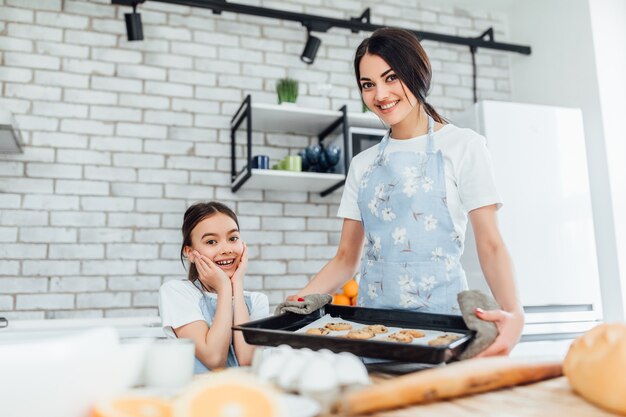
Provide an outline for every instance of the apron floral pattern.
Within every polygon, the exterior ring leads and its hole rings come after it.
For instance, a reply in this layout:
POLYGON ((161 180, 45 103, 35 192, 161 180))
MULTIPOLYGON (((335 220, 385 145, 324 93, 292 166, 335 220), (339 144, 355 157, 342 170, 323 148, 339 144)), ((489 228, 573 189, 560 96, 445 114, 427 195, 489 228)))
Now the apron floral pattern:
MULTIPOLYGON (((200 307, 205 320, 210 327, 212 323, 212 319, 215 315, 217 306, 217 297, 212 297, 204 293, 204 292, 197 279, 194 283, 203 293, 203 295, 199 302, 200 307)), ((231 341, 227 358, 226 367, 238 367, 239 365, 235 353, 234 347, 231 341)), ((204 373, 210 371, 197 357, 195 357, 194 370, 194 374, 204 373)), ((244 295, 244 299, 249 315, 252 309, 252 303, 249 295, 244 295)))
POLYGON ((377 157, 365 172, 361 180, 357 200, 367 241, 365 255, 362 260, 357 305, 378 308, 399 308, 430 313, 460 314, 456 299, 457 293, 467 289, 465 274, 461 266, 462 242, 456 232, 447 205, 443 154, 434 148, 434 121, 429 116, 426 152, 385 152, 389 139, 389 133, 381 140, 377 157))

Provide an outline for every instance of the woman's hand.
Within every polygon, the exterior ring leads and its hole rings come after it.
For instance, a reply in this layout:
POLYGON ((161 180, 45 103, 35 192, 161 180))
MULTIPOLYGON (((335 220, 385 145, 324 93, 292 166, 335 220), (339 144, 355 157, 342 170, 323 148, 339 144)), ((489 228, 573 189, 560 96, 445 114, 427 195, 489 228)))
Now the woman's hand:
POLYGON ((499 334, 491 345, 485 350, 475 357, 475 358, 494 356, 507 356, 519 340, 521 335, 524 323, 524 317, 522 312, 509 312, 502 310, 493 310, 485 311, 477 307, 474 312, 479 319, 495 323, 499 334))
POLYGON ((218 294, 231 287, 230 280, 226 273, 207 257, 194 250, 188 259, 195 264, 200 280, 205 287, 214 289, 218 294))
POLYGON ((243 280, 248 267, 247 245, 243 241, 243 250, 239 262, 238 266, 233 275, 230 279, 233 288, 233 292, 237 288, 243 289, 243 280))

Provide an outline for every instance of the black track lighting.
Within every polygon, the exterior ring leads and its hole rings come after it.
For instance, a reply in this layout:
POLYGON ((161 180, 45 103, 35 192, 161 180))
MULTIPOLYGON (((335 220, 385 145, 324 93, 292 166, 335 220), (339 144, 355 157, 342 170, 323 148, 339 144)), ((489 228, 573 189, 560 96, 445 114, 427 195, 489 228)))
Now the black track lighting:
POLYGON ((133 5, 133 13, 125 13, 125 20, 126 24, 127 36, 128 41, 140 41, 144 39, 142 26, 141 15, 138 13, 136 13, 136 8, 137 4, 135 2, 133 5))
POLYGON ((128 6, 132 6, 133 12, 124 14, 125 18, 126 27, 127 33, 127 37, 128 41, 140 41, 144 39, 143 35, 143 31, 141 19, 141 15, 136 12, 137 5, 142 3, 146 0, 112 0, 112 4, 115 4, 128 6))
POLYGON ((315 58, 318 50, 321 44, 321 40, 315 36, 311 35, 310 31, 307 31, 307 41, 301 56, 301 60, 309 65, 314 63, 315 58))

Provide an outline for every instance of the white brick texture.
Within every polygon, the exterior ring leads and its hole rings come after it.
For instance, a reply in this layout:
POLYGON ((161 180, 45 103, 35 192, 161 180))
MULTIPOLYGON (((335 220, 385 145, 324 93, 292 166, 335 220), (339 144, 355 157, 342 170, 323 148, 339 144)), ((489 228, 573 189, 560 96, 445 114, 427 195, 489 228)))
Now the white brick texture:
MULTIPOLYGON (((353 112, 362 107, 352 71, 354 48, 366 34, 353 34, 343 28, 320 34, 322 44, 315 65, 304 65, 299 58, 307 33, 299 25, 266 18, 229 14, 215 15, 208 10, 155 2, 141 4, 145 41, 127 42, 122 15, 130 10, 106 0, 0 0, 0 107, 7 106, 13 110, 24 135, 25 153, 0 156, 0 315, 11 319, 143 316, 157 314, 158 287, 167 280, 186 277, 179 258, 183 211, 194 202, 214 199, 225 202, 237 212, 251 258, 245 287, 266 293, 273 307, 305 284, 336 252, 342 221, 335 217, 342 190, 324 198, 314 193, 230 189, 230 119, 248 93, 255 102, 276 103, 275 80, 287 76, 300 80, 299 105, 335 110, 345 104, 353 112)), ((359 15, 369 5, 375 22, 474 37, 492 25, 504 37, 509 29, 505 16, 484 10, 429 6, 399 0, 371 5, 369 1, 250 0, 242 3, 342 18, 359 15)), ((446 116, 471 104, 471 61, 467 48, 424 42, 435 70, 430 101, 446 116)), ((506 53, 478 50, 478 96, 505 100, 510 94, 509 58, 506 53)), ((316 142, 313 136, 253 132, 254 152, 281 158, 316 142)), ((246 148, 237 144, 237 163, 242 166, 246 148)))

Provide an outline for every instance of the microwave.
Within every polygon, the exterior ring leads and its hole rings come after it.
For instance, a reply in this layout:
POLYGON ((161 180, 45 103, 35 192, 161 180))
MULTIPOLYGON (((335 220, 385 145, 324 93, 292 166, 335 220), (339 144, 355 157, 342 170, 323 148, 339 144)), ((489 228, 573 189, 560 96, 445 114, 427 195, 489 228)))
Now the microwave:
MULTIPOLYGON (((363 151, 371 147, 376 145, 380 142, 387 131, 386 129, 357 127, 349 127, 348 154, 351 158, 363 151)), ((336 145, 343 149, 343 137, 340 133, 332 142, 332 144, 336 145)), ((337 165, 335 173, 345 174, 343 164, 343 163, 337 165)))

